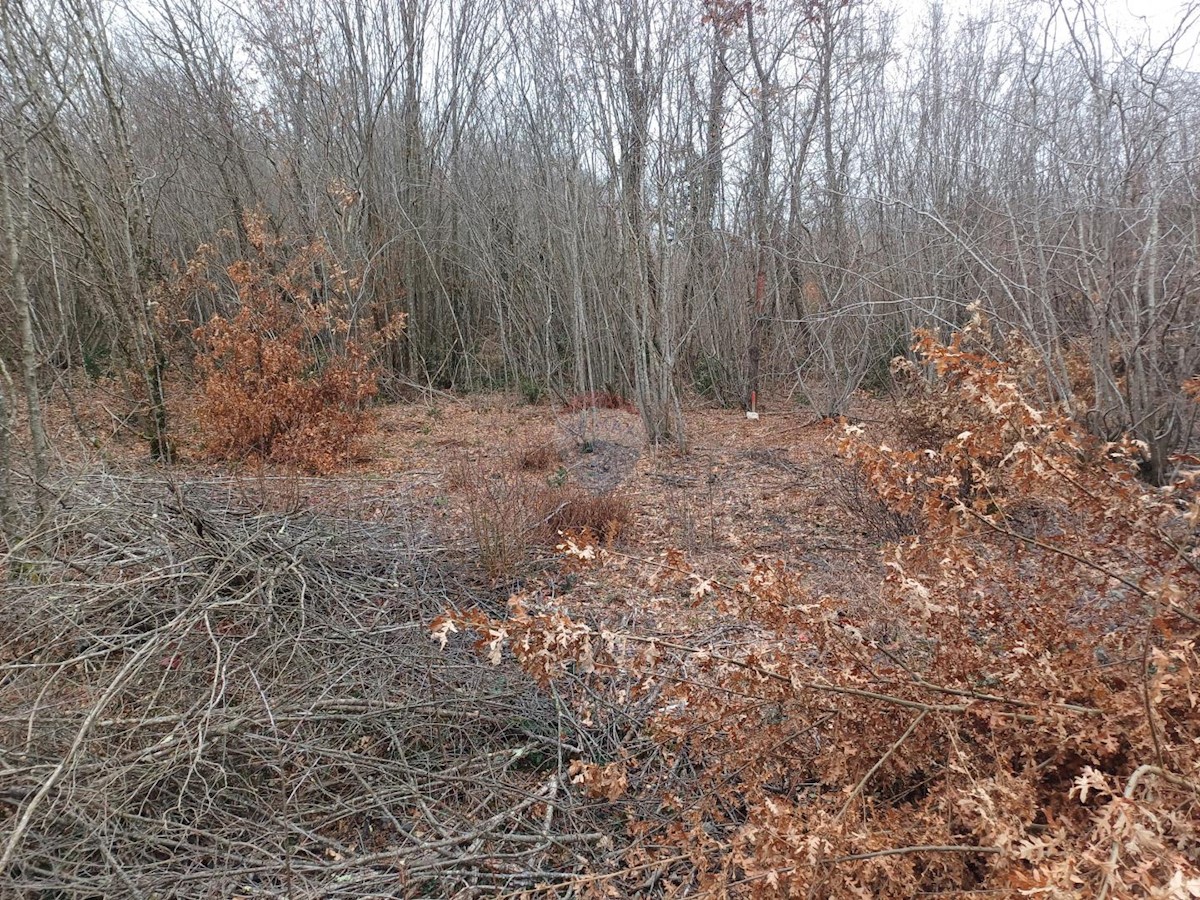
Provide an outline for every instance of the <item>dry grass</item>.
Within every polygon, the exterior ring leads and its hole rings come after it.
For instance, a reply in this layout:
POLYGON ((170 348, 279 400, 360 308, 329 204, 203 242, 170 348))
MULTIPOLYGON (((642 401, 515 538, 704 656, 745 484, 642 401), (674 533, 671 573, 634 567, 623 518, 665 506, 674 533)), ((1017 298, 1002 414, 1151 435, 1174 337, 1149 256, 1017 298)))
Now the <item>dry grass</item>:
POLYGON ((533 438, 492 459, 463 455, 448 468, 446 484, 461 502, 480 568, 493 582, 512 577, 555 545, 561 533, 585 533, 610 545, 627 533, 636 515, 628 498, 611 491, 596 493, 567 483, 567 470, 562 467, 547 476, 545 472, 562 459, 551 443, 533 438))

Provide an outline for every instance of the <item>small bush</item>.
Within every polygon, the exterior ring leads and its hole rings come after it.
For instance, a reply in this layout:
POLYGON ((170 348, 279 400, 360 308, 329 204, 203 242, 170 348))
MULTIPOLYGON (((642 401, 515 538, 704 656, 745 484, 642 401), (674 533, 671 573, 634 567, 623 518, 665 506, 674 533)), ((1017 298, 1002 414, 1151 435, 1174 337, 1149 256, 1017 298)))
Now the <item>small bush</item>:
POLYGON ((341 300, 354 283, 319 240, 288 253, 282 242, 268 236, 260 217, 248 216, 247 225, 257 256, 233 263, 226 271, 237 293, 237 310, 230 316, 216 316, 194 333, 202 349, 197 362, 202 381, 198 419, 208 454, 229 461, 254 457, 295 466, 316 474, 327 474, 352 459, 372 421, 365 404, 377 393, 377 373, 366 346, 350 337, 351 325, 341 314, 341 300))
POLYGON ((517 463, 462 457, 447 472, 447 488, 461 498, 466 513, 468 529, 477 547, 479 566, 493 582, 515 575, 530 562, 536 551, 553 548, 562 533, 582 534, 611 545, 627 531, 633 520, 633 507, 627 499, 611 492, 594 494, 566 485, 566 479, 553 472, 548 478, 543 473, 559 460, 552 446, 542 442, 513 450, 517 463), (544 460, 536 450, 537 446, 549 451, 544 460))
POLYGON ((566 406, 568 412, 579 412, 589 409, 604 409, 617 410, 637 414, 636 408, 631 401, 612 390, 605 390, 601 391, 592 391, 576 395, 569 399, 566 406))
POLYGON ((606 544, 613 544, 628 530, 633 520, 633 508, 627 498, 610 492, 598 494, 579 494, 571 496, 564 500, 550 518, 548 524, 553 534, 586 532, 606 544))
POLYGON ((543 385, 535 379, 525 376, 520 376, 518 387, 523 400, 529 405, 534 406, 538 405, 546 398, 546 391, 543 385))
POLYGON ((90 342, 83 345, 82 356, 82 362, 85 372, 89 378, 95 381, 110 373, 112 365, 111 360, 111 348, 105 345, 94 342, 90 342))
POLYGON ((560 492, 543 480, 532 478, 521 471, 479 460, 463 459, 452 466, 448 476, 448 486, 462 497, 466 510, 469 530, 477 546, 479 564, 486 575, 494 581, 516 574, 528 561, 533 547, 545 541, 551 533, 549 523, 560 500, 560 492))
MULTIPOLYGON (((961 378, 954 370, 939 368, 930 370, 927 363, 917 363, 902 356, 895 356, 889 366, 889 377, 901 402, 895 424, 900 435, 912 447, 924 449, 940 447, 964 431, 974 427, 978 409, 975 399, 961 390, 961 378)), ((985 322, 977 316, 966 330, 955 337, 964 351, 995 355, 985 322)))
POLYGON ((899 374, 896 361, 904 359, 908 348, 908 342, 905 335, 897 333, 882 350, 873 354, 863 375, 860 385, 861 389, 875 396, 886 396, 891 393, 896 385, 896 376, 899 374))
POLYGON ((692 377, 693 388, 699 396, 716 403, 725 408, 731 408, 741 405, 744 392, 736 376, 731 370, 718 356, 705 354, 699 357, 694 366, 692 377))
POLYGON ((516 448, 515 453, 517 463, 520 469, 531 472, 544 472, 560 463, 561 455, 552 438, 543 436, 534 438, 516 448))
POLYGON ((849 514, 866 540, 875 543, 895 542, 916 532, 915 519, 911 514, 898 512, 887 504, 871 487, 864 472, 855 466, 849 466, 833 483, 832 496, 836 503, 849 514))

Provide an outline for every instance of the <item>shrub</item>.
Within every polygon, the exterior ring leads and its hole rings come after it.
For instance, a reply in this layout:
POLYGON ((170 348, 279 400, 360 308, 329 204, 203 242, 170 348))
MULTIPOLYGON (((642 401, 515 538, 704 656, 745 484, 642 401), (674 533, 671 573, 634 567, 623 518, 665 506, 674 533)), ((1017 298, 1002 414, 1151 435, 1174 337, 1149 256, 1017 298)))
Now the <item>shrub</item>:
POLYGON ((592 391, 575 395, 568 400, 566 406, 567 412, 579 412, 589 409, 599 409, 618 410, 637 415, 637 410, 630 400, 611 390, 603 390, 601 391, 592 391))
POLYGON ((612 492, 598 493, 577 493, 564 499, 550 518, 548 524, 553 534, 580 534, 585 533, 607 545, 614 543, 627 531, 633 520, 633 511, 630 502, 625 498, 612 492))
POLYGON ((461 459, 453 465, 448 474, 448 486, 462 497, 467 515, 468 526, 477 548, 479 565, 486 575, 494 581, 513 576, 528 562, 534 546, 544 542, 550 533, 549 521, 560 501, 560 491, 542 479, 531 477, 522 471, 476 459, 461 459))
POLYGON ((525 403, 532 406, 537 406, 546 398, 546 391, 542 383, 533 378, 521 374, 518 381, 519 391, 525 403))
POLYGON ((896 359, 903 359, 907 349, 907 340, 904 334, 897 334, 887 341, 882 349, 873 353, 868 362, 860 383, 861 389, 875 396, 885 396, 893 391, 897 369, 895 363, 896 359))
POLYGON ((366 345, 351 335, 352 327, 343 314, 344 299, 355 283, 320 240, 289 251, 282 242, 268 236, 261 217, 247 216, 247 228, 257 255, 234 263, 226 270, 237 294, 237 308, 230 316, 216 316, 194 332, 202 350, 197 361, 202 380, 198 418, 207 452, 216 458, 234 460, 253 457, 296 466, 313 473, 327 474, 352 459, 371 422, 366 403, 377 393, 377 374, 366 345))
POLYGON ((712 401, 726 408, 738 407, 743 401, 744 392, 737 377, 731 369, 719 356, 703 354, 695 362, 692 376, 693 388, 699 396, 712 401))
MULTIPOLYGON (((957 370, 930 365, 928 358, 916 362, 898 354, 889 363, 889 377, 901 402, 894 421, 900 434, 911 447, 918 449, 937 448, 965 430, 972 428, 978 411, 978 398, 962 390, 963 379, 957 370)), ((997 359, 997 352, 982 316, 975 309, 975 316, 969 326, 954 336, 955 352, 968 353, 993 362, 997 359)), ((1031 376, 1021 366, 1019 347, 1013 346, 1015 352, 1008 355, 1005 369, 1016 382, 1028 383, 1031 376)), ((937 346, 931 335, 926 336, 915 345, 918 352, 937 346)))
POLYGON ((634 519, 630 501, 611 492, 595 494, 567 485, 565 468, 548 476, 544 474, 559 458, 551 443, 541 442, 517 447, 507 459, 515 458, 517 463, 464 457, 456 461, 447 471, 447 487, 463 500, 469 531, 477 547, 479 567, 494 581, 513 576, 529 563, 536 552, 553 548, 565 533, 610 545, 618 540, 634 519), (544 459, 538 448, 549 449, 544 459))
POLYGON ((913 515, 898 512, 889 506, 872 487, 862 470, 853 465, 833 481, 831 492, 832 498, 852 519, 867 541, 878 543, 893 542, 914 533, 915 524, 913 515))
MULTIPOLYGON (((505 645, 532 676, 599 716, 598 694, 613 698, 613 718, 595 725, 629 734, 623 756, 574 760, 574 785, 620 802, 629 825, 628 880, 610 882, 613 895, 638 893, 644 870, 656 865, 663 885, 684 885, 695 896, 852 898, 991 893, 1001 896, 1187 897, 1200 883, 1200 662, 1197 474, 1161 491, 1139 482, 1133 444, 1099 444, 1063 413, 1043 407, 1021 388, 1020 371, 959 336, 946 345, 924 334, 917 345, 968 427, 918 451, 870 443, 861 428, 847 427, 841 449, 890 509, 917 522, 919 531, 891 547, 876 609, 863 613, 863 599, 811 595, 785 566, 749 557, 737 584, 693 574, 679 552, 637 562, 692 583, 689 591, 739 615, 736 638, 725 628, 710 642, 586 624, 531 594, 501 622, 473 612, 458 618, 497 659, 505 645)), ((580 541, 565 541, 572 564, 630 566, 633 557, 580 541)))
POLYGON ((524 443, 516 447, 514 451, 517 464, 520 469, 530 472, 544 472, 560 463, 561 455, 552 436, 546 435, 536 435, 524 443))

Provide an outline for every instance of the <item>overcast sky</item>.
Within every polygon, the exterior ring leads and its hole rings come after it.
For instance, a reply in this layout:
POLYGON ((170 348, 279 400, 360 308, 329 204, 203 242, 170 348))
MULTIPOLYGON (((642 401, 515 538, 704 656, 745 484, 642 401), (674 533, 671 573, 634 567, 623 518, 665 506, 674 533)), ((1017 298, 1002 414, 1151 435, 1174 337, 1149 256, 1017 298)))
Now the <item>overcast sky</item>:
MULTIPOLYGON (((1185 14, 1189 14, 1190 26, 1178 47, 1175 62, 1181 69, 1200 70, 1200 0, 1096 0, 1097 9, 1114 35, 1122 43, 1135 41, 1157 45, 1172 35, 1185 14)), ((899 29, 902 38, 908 35, 924 18, 931 0, 883 0, 883 4, 900 11, 899 29)), ((941 0, 942 8, 951 20, 964 15, 979 15, 989 9, 1000 11, 1010 4, 1002 0, 941 0)), ((1058 5, 1057 0, 1035 0, 1035 5, 1045 10, 1058 5)), ((1074 8, 1076 0, 1062 0, 1061 5, 1069 9, 1074 8)))
MULTIPOLYGON (((1100 0, 1098 6, 1107 16, 1114 28, 1138 30, 1148 26, 1155 31, 1173 28, 1185 11, 1198 5, 1194 0, 1100 0)), ((942 5, 947 12, 977 12, 989 6, 987 0, 968 2, 961 0, 943 0, 942 5)), ((895 0, 895 6, 910 10, 918 18, 927 7, 929 0, 895 0)), ((1068 0, 1064 6, 1070 7, 1074 4, 1068 0)))

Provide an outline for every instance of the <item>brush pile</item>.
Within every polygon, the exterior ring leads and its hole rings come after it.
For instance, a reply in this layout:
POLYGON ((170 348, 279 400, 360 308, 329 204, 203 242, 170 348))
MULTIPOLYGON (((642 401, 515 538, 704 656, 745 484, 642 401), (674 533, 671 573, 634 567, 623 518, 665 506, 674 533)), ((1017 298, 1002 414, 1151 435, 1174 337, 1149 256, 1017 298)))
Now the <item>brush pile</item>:
POLYGON ((587 812, 573 805, 560 772, 559 749, 577 742, 578 722, 515 668, 487 667, 469 652, 443 652, 429 640, 427 622, 468 589, 448 575, 440 550, 414 526, 305 512, 273 513, 241 505, 227 481, 175 485, 91 475, 61 490, 56 510, 35 534, 0 559, 0 891, 4 896, 409 896, 491 896, 577 873, 606 842, 587 812))

